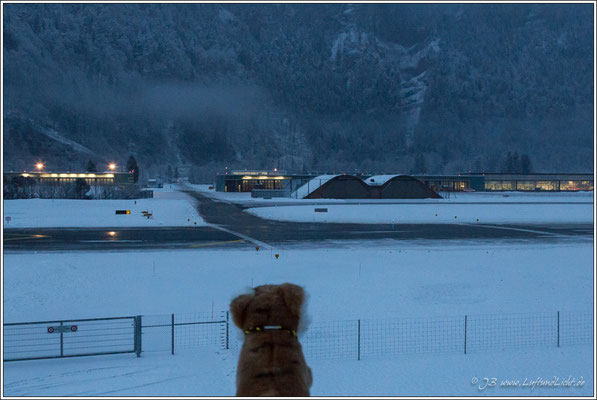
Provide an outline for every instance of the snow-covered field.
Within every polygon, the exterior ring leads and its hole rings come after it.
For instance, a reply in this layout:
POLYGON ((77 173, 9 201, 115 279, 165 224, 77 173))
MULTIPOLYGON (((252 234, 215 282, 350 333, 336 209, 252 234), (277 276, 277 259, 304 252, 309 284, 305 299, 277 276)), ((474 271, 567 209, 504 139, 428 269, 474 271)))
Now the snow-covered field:
MULTIPOLYGON (((230 300, 250 287, 265 283, 293 282, 304 286, 309 295, 308 312, 312 323, 358 318, 424 317, 470 314, 554 312, 558 310, 593 311, 593 251, 591 243, 575 241, 545 244, 482 242, 448 245, 441 241, 377 242, 343 242, 334 247, 285 248, 257 252, 253 246, 243 249, 128 252, 63 252, 7 253, 4 258, 4 321, 8 322, 150 314, 179 313, 227 309, 230 300)), ((308 360, 314 371, 313 395, 457 395, 568 395, 591 394, 593 390, 593 350, 590 345, 555 348, 526 349, 470 354, 410 354, 392 359, 355 361, 308 360), (551 379, 556 376, 563 380, 569 376, 586 381, 582 387, 565 388, 491 387, 479 391, 483 378, 512 379, 551 379)), ((134 355, 4 363, 4 395, 25 395, 107 394, 112 395, 233 395, 237 354, 234 350, 192 349, 172 356, 167 353, 145 353, 138 359, 134 355)))
MULTIPOLYGON (((534 314, 572 311, 593 314, 593 247, 588 238, 561 238, 558 242, 492 241, 334 241, 293 245, 258 251, 252 246, 240 248, 129 251, 11 252, 4 254, 3 322, 16 322, 137 315, 178 314, 227 310, 233 297, 263 283, 292 282, 304 286, 309 296, 307 311, 312 330, 302 334, 306 355, 315 376, 311 395, 491 395, 495 396, 592 395, 594 388, 593 346, 585 344, 481 351, 467 354, 429 352, 336 360, 310 356, 309 334, 325 324, 357 319, 386 320, 393 318, 444 318, 448 316, 534 314), (505 381, 519 381, 517 386, 502 386, 505 381), (559 387, 548 386, 557 377, 559 387)), ((199 346, 180 349, 174 354, 149 351, 146 336, 142 358, 132 354, 70 359, 3 362, 4 396, 126 395, 143 396, 234 396, 239 332, 235 327, 230 350, 199 346)), ((478 223, 555 222, 593 223, 592 193, 560 193, 544 194, 464 193, 448 199, 411 201, 396 200, 396 204, 358 204, 360 200, 299 200, 302 205, 282 206, 297 199, 251 199, 249 193, 217 193, 203 185, 190 185, 220 200, 242 203, 271 202, 272 207, 251 208, 253 214, 275 219, 315 221, 401 223, 415 222, 478 223), (313 204, 325 204, 329 213, 313 213, 313 204)), ((5 200, 4 215, 12 217, 8 227, 49 227, 184 226, 205 224, 193 206, 194 200, 171 186, 154 191, 154 199, 89 201, 63 200, 5 200), (114 209, 131 209, 131 215, 114 215, 114 209), (153 219, 142 217, 141 211, 151 211, 153 219)), ((321 337, 323 352, 331 338, 321 337)))
MULTIPOLYGON (((588 396, 593 393, 592 357, 587 347, 573 347, 564 349, 531 350, 512 353, 457 355, 407 355, 394 360, 328 361, 308 362, 315 376, 311 392, 311 396, 406 396, 410 395, 445 396, 588 396), (552 382, 554 377, 559 378, 559 387, 538 386, 543 382, 552 382), (519 387, 502 387, 501 382, 519 380, 519 387), (573 379, 576 383, 571 386, 562 386, 573 379), (526 378, 528 386, 522 386, 526 378), (491 384, 496 377, 496 385, 491 384)), ((234 396, 237 356, 229 351, 216 351, 197 349, 190 353, 171 355, 167 353, 148 353, 137 359, 134 355, 120 355, 75 359, 51 360, 5 363, 4 376, 4 396, 234 396)))
POLYGON ((508 224, 525 223, 529 224, 554 223, 593 223, 593 205, 589 203, 557 204, 544 203, 536 204, 505 203, 501 204, 460 204, 431 202, 427 204, 363 204, 359 205, 349 204, 335 204, 325 205, 326 212, 314 212, 323 206, 303 205, 250 208, 244 211, 259 217, 281 221, 306 222, 347 223, 379 224, 448 223, 489 223, 508 224))
POLYGON ((382 241, 346 243, 338 248, 285 248, 257 251, 252 246, 245 249, 215 250, 66 252, 4 253, 4 317, 7 322, 69 318, 89 318, 109 316, 209 311, 213 300, 216 309, 227 309, 229 302, 238 292, 263 283, 293 282, 304 286, 310 295, 310 311, 314 319, 334 319, 421 316, 546 311, 592 305, 592 243, 569 242, 558 244, 494 244, 480 241, 467 246, 424 240, 409 242, 382 241))
POLYGON ((3 200, 5 222, 4 228, 89 227, 110 227, 201 226, 206 224, 192 205, 192 200, 186 195, 180 192, 164 190, 154 192, 154 198, 131 200, 87 200, 41 199, 3 200), (114 210, 130 210, 130 215, 116 215, 114 210), (143 210, 152 214, 151 218, 144 217, 143 210), (10 222, 6 221, 6 217, 10 217, 10 222))

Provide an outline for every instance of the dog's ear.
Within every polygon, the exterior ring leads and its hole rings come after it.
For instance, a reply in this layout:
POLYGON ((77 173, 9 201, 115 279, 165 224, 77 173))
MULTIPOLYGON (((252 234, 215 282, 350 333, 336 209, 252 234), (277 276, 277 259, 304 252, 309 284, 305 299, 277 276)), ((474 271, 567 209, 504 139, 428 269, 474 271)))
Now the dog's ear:
POLYGON ((237 297, 232 301, 230 305, 230 309, 233 321, 239 328, 243 329, 243 325, 245 318, 246 311, 248 306, 254 297, 254 295, 250 294, 245 294, 237 297))
POLYGON ((280 290, 285 303, 291 313, 296 316, 300 316, 301 312, 301 308, 304 301, 305 294, 303 288, 299 286, 289 283, 285 283, 279 286, 279 290, 280 290))

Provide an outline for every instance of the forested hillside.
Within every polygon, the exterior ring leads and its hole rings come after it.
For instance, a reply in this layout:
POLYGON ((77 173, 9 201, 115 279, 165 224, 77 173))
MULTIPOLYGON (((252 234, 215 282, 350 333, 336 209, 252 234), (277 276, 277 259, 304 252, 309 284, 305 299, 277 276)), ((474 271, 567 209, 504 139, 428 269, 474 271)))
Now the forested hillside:
POLYGON ((191 164, 194 180, 207 180, 221 168, 280 168, 292 171, 353 171, 453 173, 471 170, 499 171, 504 168, 507 151, 528 155, 536 172, 593 170, 593 9, 591 4, 559 5, 349 4, 4 4, 4 169, 28 169, 40 157, 56 169, 83 169, 90 159, 99 165, 112 160, 123 162, 133 153, 144 176, 165 175, 168 166, 191 164))

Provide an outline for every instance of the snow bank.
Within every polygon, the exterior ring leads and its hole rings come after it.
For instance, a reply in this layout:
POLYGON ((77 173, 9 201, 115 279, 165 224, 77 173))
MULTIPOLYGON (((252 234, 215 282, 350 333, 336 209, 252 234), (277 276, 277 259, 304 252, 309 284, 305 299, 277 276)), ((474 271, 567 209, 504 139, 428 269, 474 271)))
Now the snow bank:
POLYGON ((593 223, 593 205, 588 203, 554 204, 518 204, 514 203, 494 204, 456 204, 448 202, 442 203, 436 201, 425 204, 396 204, 326 205, 328 212, 315 212, 315 208, 323 208, 319 206, 286 206, 251 208, 244 211, 259 217, 282 221, 305 222, 345 223, 379 224, 450 223, 492 223, 496 224, 517 223, 593 223))
POLYGON ((64 227, 132 227, 177 226, 201 226, 206 224, 190 202, 180 192, 163 192, 155 194, 155 198, 151 199, 123 200, 85 200, 45 199, 4 200, 4 217, 10 217, 10 222, 4 221, 4 228, 31 228, 64 227), (130 215, 116 215, 114 210, 130 210, 130 215), (145 217, 141 211, 147 211, 152 214, 151 218, 145 217))

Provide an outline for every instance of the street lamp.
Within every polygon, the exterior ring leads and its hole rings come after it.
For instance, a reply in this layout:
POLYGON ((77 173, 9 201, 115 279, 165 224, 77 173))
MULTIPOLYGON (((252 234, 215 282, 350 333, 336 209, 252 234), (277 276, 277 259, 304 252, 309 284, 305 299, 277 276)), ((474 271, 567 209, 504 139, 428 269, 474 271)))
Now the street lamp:
POLYGON ((35 166, 38 171, 40 171, 44 168, 44 164, 42 162, 38 162, 35 166))
POLYGON ((116 168, 116 164, 114 163, 110 163, 108 166, 108 168, 112 171, 114 171, 116 168))

